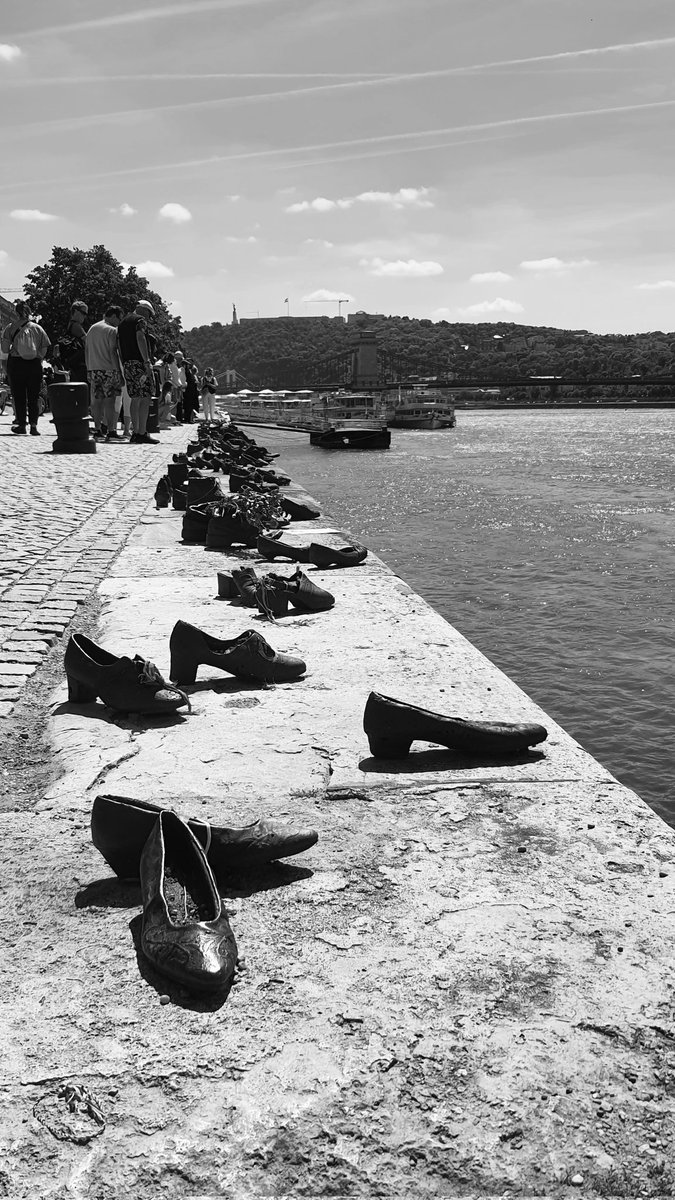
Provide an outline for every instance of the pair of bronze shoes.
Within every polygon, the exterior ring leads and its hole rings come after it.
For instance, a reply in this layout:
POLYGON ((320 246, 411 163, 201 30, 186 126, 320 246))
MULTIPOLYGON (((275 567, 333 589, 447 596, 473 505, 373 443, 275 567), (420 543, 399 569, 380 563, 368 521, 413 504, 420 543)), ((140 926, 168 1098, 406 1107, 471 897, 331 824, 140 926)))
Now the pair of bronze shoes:
POLYGON ((272 531, 257 538, 257 549, 261 556, 269 561, 279 558, 284 558, 301 563, 312 563, 319 567, 349 567, 359 565, 367 556, 367 549, 362 545, 355 543, 336 548, 326 546, 320 543, 311 543, 307 546, 296 546, 282 540, 282 531, 272 531))
POLYGON ((217 828, 198 820, 184 821, 174 812, 149 802, 111 795, 97 795, 93 805, 91 823, 92 842, 120 879, 140 879, 143 909, 141 943, 144 955, 159 972, 191 990, 215 992, 228 989, 237 965, 237 945, 215 881, 241 869, 253 869, 274 860, 303 852, 315 844, 319 834, 314 830, 295 830, 261 819, 242 829, 217 828))
POLYGON ((290 606, 302 613, 328 610, 334 606, 335 600, 333 595, 310 580, 298 567, 290 577, 268 572, 260 579, 252 566, 232 570, 232 574, 218 573, 218 597, 238 600, 246 607, 257 607, 261 614, 272 620, 287 614, 290 606))

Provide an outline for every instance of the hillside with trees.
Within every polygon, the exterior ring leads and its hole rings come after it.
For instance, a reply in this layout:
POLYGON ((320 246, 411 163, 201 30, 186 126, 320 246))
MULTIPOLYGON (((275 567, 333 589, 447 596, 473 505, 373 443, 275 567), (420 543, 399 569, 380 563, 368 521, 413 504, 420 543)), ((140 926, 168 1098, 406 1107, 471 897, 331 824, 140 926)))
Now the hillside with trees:
POLYGON ((479 324, 439 322, 396 316, 354 314, 348 322, 332 317, 305 318, 284 317, 243 320, 237 325, 213 324, 192 329, 183 335, 183 344, 200 365, 211 365, 220 378, 231 368, 251 387, 294 388, 327 382, 335 360, 350 353, 356 345, 359 329, 374 329, 379 349, 386 355, 387 381, 413 376, 437 378, 449 382, 454 378, 516 377, 537 375, 596 376, 671 375, 674 369, 675 333, 656 332, 630 335, 601 335, 585 331, 497 322, 479 324))

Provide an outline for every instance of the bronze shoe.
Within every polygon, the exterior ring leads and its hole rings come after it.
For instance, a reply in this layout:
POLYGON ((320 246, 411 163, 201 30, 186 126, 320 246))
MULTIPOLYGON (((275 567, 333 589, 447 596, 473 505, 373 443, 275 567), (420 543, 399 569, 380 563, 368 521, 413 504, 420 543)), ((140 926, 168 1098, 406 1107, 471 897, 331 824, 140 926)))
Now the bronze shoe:
POLYGON ((363 721, 372 756, 397 760, 407 756, 413 741, 422 740, 438 744, 467 753, 471 753, 493 758, 509 757, 547 739, 547 730, 539 724, 530 723, 474 721, 440 714, 371 691, 366 704, 363 721))
MULTIPOLYGON (((308 850, 318 841, 318 832, 311 828, 299 828, 267 819, 259 819, 247 826, 238 828, 214 826, 203 820, 187 820, 187 825, 202 847, 216 878, 227 879, 232 871, 251 870, 278 859, 290 857, 308 850)), ((122 796, 99 794, 94 799, 91 817, 91 841, 119 879, 135 879, 139 877, 140 861, 144 846, 163 808, 148 801, 122 796)))
POLYGON ((137 655, 133 658, 116 656, 95 643, 85 635, 77 633, 70 637, 65 653, 64 664, 67 678, 69 702, 78 704, 93 703, 99 696, 103 703, 118 711, 148 714, 171 713, 185 705, 189 706, 189 701, 184 692, 166 682, 155 665, 137 655))
POLYGON ((161 973, 193 991, 222 991, 232 982, 237 962, 237 946, 203 849, 187 825, 173 812, 166 810, 160 813, 143 849, 140 864, 140 879, 143 908, 141 946, 148 961, 161 973))
POLYGON ((174 627, 170 639, 170 651, 171 657, 170 674, 172 679, 188 684, 194 684, 199 665, 212 666, 241 678, 254 679, 269 682, 282 682, 296 679, 305 673, 306 665, 303 660, 281 653, 277 653, 257 631, 249 630, 232 639, 219 639, 180 619, 174 627))

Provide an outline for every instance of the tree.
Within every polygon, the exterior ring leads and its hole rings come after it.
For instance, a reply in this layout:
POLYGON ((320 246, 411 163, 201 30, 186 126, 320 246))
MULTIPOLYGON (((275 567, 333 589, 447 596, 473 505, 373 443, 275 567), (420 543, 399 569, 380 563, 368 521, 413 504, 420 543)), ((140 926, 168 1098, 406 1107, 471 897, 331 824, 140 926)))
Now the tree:
POLYGON ((173 317, 159 294, 151 290, 147 279, 138 275, 133 267, 125 269, 103 245, 95 245, 89 250, 74 248, 54 247, 50 261, 28 273, 24 291, 33 311, 41 315, 43 325, 53 342, 65 334, 72 302, 78 299, 87 302, 90 323, 100 320, 109 304, 121 304, 126 313, 141 299, 149 300, 156 312, 150 323, 151 332, 157 338, 159 354, 179 347, 182 332, 180 318, 173 317))

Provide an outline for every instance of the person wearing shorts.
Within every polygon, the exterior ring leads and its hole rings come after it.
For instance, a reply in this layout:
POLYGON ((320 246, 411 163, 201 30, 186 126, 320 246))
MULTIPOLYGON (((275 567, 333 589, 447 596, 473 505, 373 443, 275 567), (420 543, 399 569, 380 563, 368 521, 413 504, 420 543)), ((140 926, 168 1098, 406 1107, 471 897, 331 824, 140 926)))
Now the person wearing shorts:
POLYGON ((158 444, 158 439, 152 438, 147 432, 147 422, 155 384, 153 370, 146 333, 148 316, 154 316, 154 310, 149 301, 139 300, 134 307, 120 323, 118 330, 119 345, 124 374, 124 379, 131 402, 131 418, 132 432, 129 444, 158 444))
POLYGON ((95 428, 94 438, 99 441, 113 441, 118 439, 116 403, 124 385, 123 367, 120 356, 117 330, 123 315, 123 310, 118 306, 112 305, 106 309, 103 320, 91 326, 86 336, 85 347, 86 364, 90 389, 90 408, 95 428))

